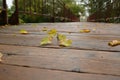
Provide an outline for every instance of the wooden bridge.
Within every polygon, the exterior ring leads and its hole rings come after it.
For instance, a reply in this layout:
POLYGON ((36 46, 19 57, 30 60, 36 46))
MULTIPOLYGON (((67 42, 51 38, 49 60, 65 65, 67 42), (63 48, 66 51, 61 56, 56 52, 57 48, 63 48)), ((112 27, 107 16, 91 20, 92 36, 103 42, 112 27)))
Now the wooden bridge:
POLYGON ((120 33, 119 35, 120 28, 120 24, 96 23, 85 23, 75 22, 73 23, 46 23, 30 24, 26 24, 14 26, 1 26, 0 29, 0 51, 3 55, 2 60, 0 63, 0 80, 120 80, 120 46, 116 46, 114 47, 108 46, 108 42, 112 41, 113 40, 120 40, 120 33), (73 43, 70 47, 59 47, 57 42, 55 38, 53 41, 53 44, 45 46, 40 46, 40 42, 43 37, 47 36, 46 32, 41 31, 45 27, 49 30, 54 28, 58 30, 59 33, 64 34, 70 39, 74 42, 73 43), (22 29, 27 30, 29 34, 23 35, 18 32, 22 29), (90 29, 91 33, 80 33, 81 28, 82 29, 90 29))
POLYGON ((3 7, 1 12, 0 13, 0 24, 4 25, 5 25, 5 26, 0 26, 0 80, 120 80, 120 45, 112 47, 108 45, 109 42, 115 40, 120 40, 120 24, 104 23, 92 23, 95 22, 111 22, 111 20, 120 21, 120 5, 119 0, 110 0, 106 2, 106 8, 104 9, 105 6, 101 5, 102 7, 89 16, 87 20, 91 22, 78 22, 79 18, 74 14, 72 12, 65 4, 62 0, 34 0, 33 4, 30 0, 14 0, 15 10, 9 18, 7 14, 7 9, 6 0, 3 0, 3 7), (55 29, 60 33, 66 35, 68 39, 71 39, 73 43, 70 47, 63 47, 59 46, 57 39, 53 38, 53 43, 49 45, 43 46, 40 45, 41 40, 46 36, 47 36, 47 32, 46 31, 51 29, 55 29), (57 18, 58 19, 62 19, 63 22, 68 22, 66 23, 35 23, 37 24, 29 23, 17 25, 6 25, 4 24, 19 24, 19 14, 40 15, 51 18, 51 22, 55 22, 57 18), (81 33, 81 30, 83 30, 86 29, 90 30, 89 33, 81 33), (28 31, 28 34, 21 34, 19 31, 24 30, 28 31), (19 6, 19 4, 17 4, 23 2, 22 1, 24 2, 23 6, 19 6), (112 10, 113 12, 112 13, 108 12, 108 11, 112 10), (46 30, 42 31, 45 27, 46 30), (48 6, 51 5, 53 6, 48 6))

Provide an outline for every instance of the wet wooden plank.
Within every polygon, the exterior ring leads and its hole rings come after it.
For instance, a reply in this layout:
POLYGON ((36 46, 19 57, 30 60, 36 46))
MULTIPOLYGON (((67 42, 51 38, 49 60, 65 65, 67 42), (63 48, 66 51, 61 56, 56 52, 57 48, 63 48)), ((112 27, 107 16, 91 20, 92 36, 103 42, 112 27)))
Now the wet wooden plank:
POLYGON ((28 67, 41 68, 47 69, 58 70, 74 72, 80 72, 89 73, 100 74, 115 75, 120 76, 120 56, 119 52, 112 52, 94 51, 86 51, 82 50, 62 49, 42 48, 36 47, 32 47, 16 46, 4 45, 0 45, 0 53, 1 51, 4 55, 5 56, 1 59, 3 60, 2 63, 11 65, 28 66, 28 67))
POLYGON ((67 80, 65 79, 70 80, 97 80, 95 79, 100 80, 120 80, 120 77, 118 76, 105 75, 89 74, 83 74, 79 73, 67 72, 60 71, 50 70, 41 69, 33 68, 29 68, 14 66, 0 64, 0 80, 67 80))
MULTIPOLYGON (((113 40, 116 39, 120 40, 120 37, 116 36, 98 36, 90 35, 92 36, 87 35, 73 36, 67 35, 68 39, 71 39, 73 42, 72 46, 69 48, 80 49, 94 50, 109 51, 119 51, 120 53, 120 46, 112 47, 108 46, 108 42, 113 40)), ((47 35, 26 35, 16 34, 18 35, 12 34, 0 34, 0 39, 1 37, 0 42, 2 44, 6 44, 17 45, 32 46, 40 46, 40 43, 41 39, 45 37, 47 35)), ((56 39, 55 40, 54 38, 53 43, 52 45, 44 46, 47 47, 61 48, 57 45, 59 45, 56 39)))

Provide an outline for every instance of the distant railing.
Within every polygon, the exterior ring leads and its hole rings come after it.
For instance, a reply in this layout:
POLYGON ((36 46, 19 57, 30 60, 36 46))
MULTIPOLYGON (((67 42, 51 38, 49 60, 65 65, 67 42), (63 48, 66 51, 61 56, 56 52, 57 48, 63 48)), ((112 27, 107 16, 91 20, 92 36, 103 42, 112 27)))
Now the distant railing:
MULTIPOLYGON (((22 14, 37 15, 43 16, 45 17, 49 17, 51 20, 51 22, 54 22, 59 19, 62 21, 79 21, 79 18, 74 15, 71 11, 65 4, 62 0, 16 0, 19 4, 16 3, 16 5, 18 8, 9 21, 14 21, 13 19, 14 15, 16 17, 15 13, 16 14, 20 14, 18 15, 22 14), (23 2, 23 5, 18 5, 21 4, 22 4, 23 2)), ((9 23, 13 23, 15 22, 11 22, 9 23)))
POLYGON ((101 9, 98 10, 92 14, 88 17, 88 21, 99 22, 120 22, 120 0, 106 0, 105 4, 107 4, 105 6, 101 6, 101 9))
MULTIPOLYGON (((9 19, 5 19, 7 20, 4 22, 11 24, 18 24, 19 22, 19 15, 23 14, 28 15, 26 14, 32 15, 38 16, 37 15, 48 17, 51 19, 51 22, 55 22, 58 18, 59 19, 62 21, 79 21, 79 19, 76 15, 75 16, 72 12, 66 5, 62 0, 14 0, 15 10, 15 11, 9 19)), ((7 2, 4 2, 3 6, 4 5, 5 7, 6 3, 7 2)), ((4 10, 7 11, 7 8, 4 10)), ((7 16, 7 12, 6 15, 4 16, 7 16)), ((6 1, 7 0, 2 0, 5 1, 6 1)))

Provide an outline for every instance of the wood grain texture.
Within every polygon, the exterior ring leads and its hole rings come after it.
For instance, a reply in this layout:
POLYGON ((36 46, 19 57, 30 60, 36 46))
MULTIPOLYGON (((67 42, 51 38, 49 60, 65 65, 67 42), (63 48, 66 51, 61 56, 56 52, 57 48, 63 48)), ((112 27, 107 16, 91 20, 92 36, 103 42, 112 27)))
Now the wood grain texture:
POLYGON ((27 66, 31 67, 35 67, 49 69, 61 70, 65 71, 76 72, 85 72, 90 73, 105 74, 116 75, 120 75, 120 56, 119 52, 111 52, 93 51, 76 50, 60 49, 54 49, 44 48, 30 47, 18 46, 0 45, 0 51, 5 54, 4 55, 2 63, 12 65, 27 66))
POLYGON ((13 33, 18 33, 19 30, 24 29, 30 32, 41 32, 43 27, 45 27, 49 29, 53 29, 54 28, 61 32, 73 32, 80 33, 78 32, 82 29, 90 29, 91 31, 92 32, 88 34, 89 36, 89 34, 106 35, 120 35, 118 34, 120 30, 120 28, 119 30, 120 24, 114 24, 100 23, 90 23, 86 22, 88 23, 84 22, 85 23, 78 22, 80 23, 41 23, 37 24, 39 23, 35 24, 37 23, 33 24, 34 23, 30 24, 26 24, 17 26, 9 26, 5 28, 7 29, 2 28, 4 29, 0 28, 0 33, 10 33, 8 32, 13 33))
MULTIPOLYGON (((67 38, 72 40, 73 44, 72 43, 71 48, 82 49, 88 49, 95 50, 99 50, 103 51, 101 50, 110 51, 119 51, 120 53, 120 46, 112 47, 108 46, 108 42, 110 42, 112 40, 116 39, 120 40, 120 38, 118 37, 116 37, 112 36, 114 37, 104 36, 105 37, 101 36, 67 36, 67 38)), ((2 44, 8 44, 15 45, 19 45, 24 46, 22 45, 27 46, 40 46, 40 42, 42 39, 43 38, 48 35, 25 35, 17 34, 19 35, 11 34, 0 34, 0 39, 1 37, 0 42, 2 44)), ((54 39, 52 45, 45 46, 48 47, 59 47, 56 39, 54 39)))
POLYGON ((79 73, 67 72, 60 71, 48 70, 43 69, 29 68, 14 66, 0 64, 0 80, 120 80, 120 77, 118 76, 101 75, 93 74, 83 74, 79 73))
POLYGON ((119 35, 120 28, 120 24, 95 23, 77 22, 75 23, 50 23, 28 24, 24 24, 16 26, 0 26, 0 52, 3 53, 2 61, 0 64, 0 80, 53 80, 120 80, 120 46, 112 47, 108 46, 108 42, 114 40, 120 40, 120 33, 119 35), (73 43, 71 47, 64 48, 60 47, 56 38, 53 39, 53 44, 45 46, 40 46, 40 43, 41 39, 48 35, 46 34, 47 33, 42 31, 43 27, 45 27, 49 30, 54 28, 57 29, 59 33, 64 34, 66 35, 68 39, 72 39, 73 43), (22 29, 26 29, 29 33, 30 34, 24 35, 20 34, 19 31, 22 29), (89 29, 92 31, 89 33, 80 33, 81 28, 82 29, 89 29))

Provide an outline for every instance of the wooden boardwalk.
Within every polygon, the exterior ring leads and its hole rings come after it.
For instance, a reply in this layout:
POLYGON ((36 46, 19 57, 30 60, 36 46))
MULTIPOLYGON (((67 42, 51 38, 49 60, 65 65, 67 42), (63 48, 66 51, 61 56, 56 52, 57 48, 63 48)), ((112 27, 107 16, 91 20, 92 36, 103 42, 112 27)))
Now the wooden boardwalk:
POLYGON ((120 40, 120 24, 95 23, 86 23, 82 22, 84 23, 49 23, 29 24, 25 24, 17 26, 12 26, 0 27, 0 52, 3 54, 2 61, 0 64, 0 80, 120 80, 120 46, 113 47, 109 46, 108 47, 108 42, 112 41, 113 40, 120 40), (46 32, 42 31, 43 27, 47 27, 49 29, 53 29, 53 28, 57 29, 59 33, 65 34, 67 37, 73 41, 73 43, 71 47, 62 48, 58 46, 56 39, 54 39, 53 44, 45 46, 40 46, 40 43, 41 39, 47 35, 46 32), (30 34, 23 35, 18 32, 22 29, 26 29, 29 33, 30 34), (81 28, 82 29, 89 29, 92 31, 89 33, 80 33, 81 28))

